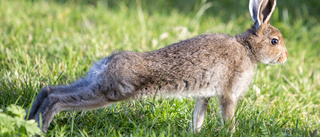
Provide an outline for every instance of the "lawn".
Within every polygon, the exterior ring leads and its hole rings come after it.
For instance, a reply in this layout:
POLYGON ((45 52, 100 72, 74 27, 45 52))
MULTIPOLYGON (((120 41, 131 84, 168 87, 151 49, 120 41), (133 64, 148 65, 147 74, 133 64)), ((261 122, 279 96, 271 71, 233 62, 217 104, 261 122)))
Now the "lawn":
MULTIPOLYGON (((27 109, 38 92, 47 85, 55 85, 68 84, 85 75, 92 64, 100 59, 118 51, 130 51, 143 52, 155 50, 176 42, 204 33, 225 33, 233 36, 245 31, 253 24, 248 11, 248 1, 224 0, 226 1, 184 0, 167 1, 163 0, 153 1, 142 0, 94 1, 86 1, 74 0, 67 2, 60 0, 52 1, 30 0, 0 0, 0 109, 5 111, 7 106, 13 103, 27 109)), ((270 22, 282 31, 289 54, 289 58, 286 64, 278 65, 267 65, 259 64, 253 81, 248 92, 238 103, 236 114, 237 126, 234 136, 312 136, 316 129, 320 130, 320 26, 319 11, 314 9, 320 6, 319 2, 311 0, 302 4, 302 0, 297 0, 288 5, 283 1, 278 1, 278 6, 270 22)), ((121 102, 110 107, 97 110, 80 112, 68 111, 56 115, 49 128, 47 136, 231 136, 226 127, 221 122, 217 98, 212 98, 207 112, 204 126, 199 134, 191 133, 189 127, 195 102, 193 98, 173 99, 150 98, 146 100, 121 102)))

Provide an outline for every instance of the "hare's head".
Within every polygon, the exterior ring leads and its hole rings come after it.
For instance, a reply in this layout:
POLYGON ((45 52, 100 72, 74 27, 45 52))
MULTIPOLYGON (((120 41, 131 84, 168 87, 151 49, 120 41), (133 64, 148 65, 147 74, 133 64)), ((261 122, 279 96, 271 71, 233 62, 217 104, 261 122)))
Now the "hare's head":
POLYGON ((276 0, 250 0, 249 6, 249 10, 252 18, 254 22, 254 24, 251 29, 247 31, 245 40, 252 52, 255 59, 259 62, 266 64, 274 64, 283 63, 287 61, 288 55, 281 32, 276 28, 270 25, 270 19, 276 5, 276 0))

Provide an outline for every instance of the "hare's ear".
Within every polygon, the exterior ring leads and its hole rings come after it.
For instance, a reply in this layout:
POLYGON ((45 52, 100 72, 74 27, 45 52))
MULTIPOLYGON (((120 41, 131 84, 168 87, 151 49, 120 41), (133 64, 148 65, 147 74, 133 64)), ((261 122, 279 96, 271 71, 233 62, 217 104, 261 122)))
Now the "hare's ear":
POLYGON ((275 8, 276 4, 276 0, 250 0, 249 4, 249 8, 250 14, 255 24, 256 30, 263 24, 269 24, 270 19, 273 12, 275 8))

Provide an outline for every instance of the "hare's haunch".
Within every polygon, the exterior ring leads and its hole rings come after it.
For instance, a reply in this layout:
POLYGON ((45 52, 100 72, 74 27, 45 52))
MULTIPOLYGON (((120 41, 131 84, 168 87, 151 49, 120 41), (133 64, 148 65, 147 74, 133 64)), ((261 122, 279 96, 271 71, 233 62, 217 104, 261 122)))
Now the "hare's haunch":
POLYGON ((251 16, 254 21, 254 25, 247 31, 234 37, 222 34, 208 34, 200 35, 190 39, 179 42, 158 50, 144 53, 128 52, 119 52, 105 58, 94 64, 85 77, 69 85, 61 86, 48 86, 42 89, 38 94, 31 107, 27 112, 29 115, 28 119, 36 119, 37 122, 42 122, 42 130, 46 132, 54 115, 64 110, 82 110, 95 109, 107 106, 119 101, 138 99, 157 95, 163 97, 197 97, 196 106, 194 110, 192 123, 191 124, 192 131, 200 131, 204 118, 210 97, 214 96, 218 96, 224 121, 232 122, 231 131, 235 130, 234 117, 235 107, 238 99, 248 88, 254 74, 254 68, 257 63, 272 64, 285 63, 288 57, 288 53, 279 30, 269 24, 270 18, 276 6, 276 0, 250 0, 249 7, 251 16), (42 114, 42 121, 39 121, 39 114, 42 114))

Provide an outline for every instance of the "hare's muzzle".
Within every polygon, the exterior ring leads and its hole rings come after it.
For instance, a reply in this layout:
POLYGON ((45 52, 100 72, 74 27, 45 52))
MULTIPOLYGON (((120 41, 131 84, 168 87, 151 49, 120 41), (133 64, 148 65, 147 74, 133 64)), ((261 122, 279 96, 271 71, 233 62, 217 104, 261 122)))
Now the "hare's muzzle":
POLYGON ((287 49, 285 52, 281 53, 277 62, 280 63, 285 63, 286 62, 288 58, 288 54, 287 49))

